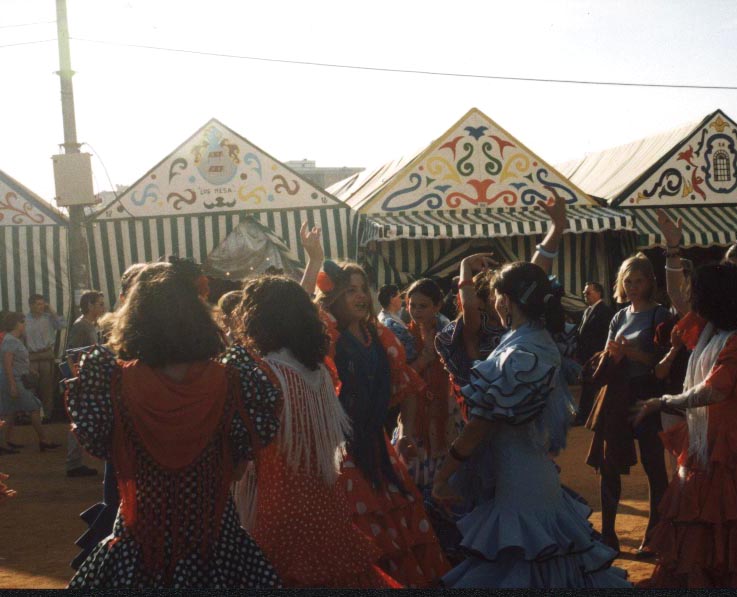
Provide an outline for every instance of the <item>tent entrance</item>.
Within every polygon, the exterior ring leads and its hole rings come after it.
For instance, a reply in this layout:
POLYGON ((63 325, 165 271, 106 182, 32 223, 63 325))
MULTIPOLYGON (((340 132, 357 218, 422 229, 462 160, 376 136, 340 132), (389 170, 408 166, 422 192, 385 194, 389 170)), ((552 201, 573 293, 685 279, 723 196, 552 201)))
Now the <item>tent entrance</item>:
POLYGON ((299 277, 300 268, 297 256, 277 237, 264 227, 251 218, 246 218, 216 247, 210 252, 203 264, 203 272, 212 278, 237 281, 247 277, 268 273, 281 273, 293 277, 299 277))

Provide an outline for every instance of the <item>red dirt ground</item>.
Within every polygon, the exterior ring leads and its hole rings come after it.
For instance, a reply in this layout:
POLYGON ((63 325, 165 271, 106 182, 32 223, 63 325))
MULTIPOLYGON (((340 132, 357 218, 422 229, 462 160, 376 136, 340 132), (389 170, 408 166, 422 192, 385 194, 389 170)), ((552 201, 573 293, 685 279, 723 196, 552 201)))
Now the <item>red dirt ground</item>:
MULTIPOLYGON (((79 513, 100 500, 102 493, 102 464, 89 459, 89 464, 99 469, 100 477, 72 479, 65 477, 65 450, 61 448, 51 453, 39 453, 33 442, 35 435, 30 427, 17 427, 15 441, 26 445, 21 454, 0 457, 0 471, 11 474, 8 485, 18 491, 18 497, 0 504, 0 588, 17 588, 32 589, 65 587, 72 574, 68 562, 78 553, 74 541, 87 527, 78 517, 79 513)), ((616 525, 623 553, 616 564, 627 569, 631 580, 637 581, 650 575, 652 564, 634 560, 632 553, 639 544, 645 528, 647 512, 647 485, 641 466, 636 466, 629 477, 623 477, 623 499, 616 525)), ((582 495, 594 509, 591 521, 597 529, 600 523, 598 485, 598 478, 592 469, 583 463, 591 434, 581 427, 570 430, 568 450, 557 460, 562 469, 562 481, 582 495)), ((47 426, 51 439, 66 445, 66 425, 58 423, 47 426)))

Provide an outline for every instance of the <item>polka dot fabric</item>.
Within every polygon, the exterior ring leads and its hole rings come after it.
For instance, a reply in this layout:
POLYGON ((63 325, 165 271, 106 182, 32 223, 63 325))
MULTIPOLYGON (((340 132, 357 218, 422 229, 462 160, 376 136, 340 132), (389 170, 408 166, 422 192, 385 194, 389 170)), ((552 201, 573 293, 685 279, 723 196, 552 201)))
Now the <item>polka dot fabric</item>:
MULTIPOLYGON (((148 572, 143 565, 142 549, 118 512, 112 535, 101 542, 82 564, 70 583, 70 588, 268 588, 281 586, 278 575, 258 546, 240 526, 232 500, 229 495, 220 522, 218 535, 212 542, 208 553, 204 554, 198 549, 189 551, 173 563, 171 575, 161 571, 148 572)), ((67 400, 67 408, 75 426, 75 432, 84 448, 97 457, 111 459, 113 410, 111 403, 111 382, 119 366, 113 355, 102 347, 96 347, 81 360, 79 378, 71 385, 67 400)), ((236 463, 252 453, 251 440, 254 436, 261 443, 269 443, 278 429, 278 420, 267 412, 278 399, 277 393, 261 394, 249 386, 249 392, 234 392, 242 401, 233 418, 229 435, 230 451, 236 463), (245 421, 252 413, 258 421, 245 421)), ((136 485, 136 501, 157 503, 165 501, 160 484, 141 483, 136 485)), ((202 480, 192 473, 197 469, 187 469, 183 485, 195 503, 194 494, 202 480)), ((160 531, 164 536, 165 553, 168 561, 172 548, 172 522, 167 518, 160 531)), ((186 533, 202 515, 193 508, 188 510, 178 533, 186 533)))
POLYGON ((339 482, 344 489, 352 509, 354 523, 381 551, 380 566, 385 572, 404 585, 414 588, 430 587, 436 584, 437 579, 448 571, 450 567, 424 509, 422 497, 387 439, 387 448, 390 455, 390 461, 409 494, 405 494, 395 485, 390 483, 377 490, 368 482, 348 456, 343 463, 339 482))

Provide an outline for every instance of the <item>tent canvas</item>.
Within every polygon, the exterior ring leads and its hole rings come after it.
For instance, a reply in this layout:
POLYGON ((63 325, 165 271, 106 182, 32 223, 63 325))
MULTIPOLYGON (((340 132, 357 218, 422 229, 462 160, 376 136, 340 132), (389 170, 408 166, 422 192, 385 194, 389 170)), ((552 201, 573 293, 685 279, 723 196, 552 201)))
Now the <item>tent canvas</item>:
MULTIPOLYGON (((328 189, 361 214, 360 246, 383 256, 376 264, 380 284, 389 276, 410 278, 425 275, 433 266, 433 255, 439 255, 445 250, 435 246, 441 238, 454 242, 459 239, 490 239, 489 243, 502 242, 511 237, 529 237, 532 247, 548 229, 548 219, 535 204, 551 195, 546 186, 554 187, 568 204, 569 233, 598 233, 587 242, 589 273, 605 272, 607 268, 602 232, 634 229, 632 218, 605 207, 601 206, 479 110, 472 109, 435 141, 412 157, 397 159, 373 170, 367 170, 328 189), (407 255, 407 259, 391 262, 397 255, 407 255)), ((572 264, 575 254, 580 258, 581 239, 573 240, 574 234, 566 234, 562 245, 559 266, 572 264)), ((580 291, 587 276, 581 274, 569 278, 571 293, 580 291)))
POLYGON ((65 314, 69 312, 71 296, 68 273, 68 223, 66 217, 30 190, 4 172, 0 172, 0 309, 26 312, 28 308, 27 301, 31 294, 43 294, 57 312, 65 314))
POLYGON ((737 240, 737 124, 719 109, 698 122, 688 124, 654 136, 590 155, 561 165, 560 169, 584 189, 603 198, 608 204, 634 216, 638 235, 637 245, 641 248, 650 248, 663 243, 658 229, 655 208, 662 207, 674 218, 684 218, 684 243, 686 247, 701 246, 726 245, 737 240))
POLYGON ((163 255, 177 254, 205 263, 210 255, 246 218, 250 218, 279 239, 300 264, 304 264, 305 256, 299 240, 299 230, 303 221, 323 229, 323 246, 327 257, 343 260, 354 255, 354 220, 351 209, 215 119, 211 119, 171 153, 88 221, 93 283, 114 293, 121 273, 133 262, 154 260, 163 255))

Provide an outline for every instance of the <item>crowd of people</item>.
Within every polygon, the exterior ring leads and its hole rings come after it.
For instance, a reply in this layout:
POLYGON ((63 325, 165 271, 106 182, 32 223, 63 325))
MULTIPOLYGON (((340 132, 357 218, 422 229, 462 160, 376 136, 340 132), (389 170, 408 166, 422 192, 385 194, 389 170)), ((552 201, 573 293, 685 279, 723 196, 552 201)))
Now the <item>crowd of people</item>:
MULTIPOLYGON (((637 463, 636 442, 650 489, 648 525, 636 557, 658 559, 647 587, 737 587, 737 376, 737 255, 733 246, 721 263, 692 268, 682 256, 680 224, 659 213, 665 247, 668 308, 656 302, 656 280, 651 262, 640 253, 621 263, 613 297, 625 306, 616 311, 604 303, 604 286, 592 280, 583 289, 587 307, 577 327, 566 321, 561 286, 549 273, 567 223, 565 202, 550 188, 553 198, 538 205, 550 219, 549 229, 530 262, 498 263, 491 254, 470 255, 461 261, 454 306, 433 279, 419 279, 404 290, 390 284, 379 289, 377 315, 368 276, 359 264, 325 260, 318 227, 300 231, 307 262, 301 282, 274 273, 251 278, 210 306, 206 279, 195 263, 174 257, 130 267, 123 276, 116 310, 105 314, 105 296, 93 290, 84 294, 67 342, 65 400, 73 431, 67 441, 67 476, 92 476, 98 472, 81 464, 82 449, 104 461, 104 500, 81 514, 90 529, 81 537, 70 588, 208 587, 487 588, 629 588, 624 571, 612 565, 620 550, 615 524, 623 476, 637 463), (561 485, 555 458, 565 447, 569 425, 585 425, 593 434, 586 461, 601 475, 601 533, 587 521, 592 509, 570 488, 561 485), (576 408, 568 384, 581 381, 581 398, 576 408), (442 315, 448 304, 456 308, 452 318, 442 315), (674 456, 669 476, 665 449, 674 456)), ((6 421, 1 451, 10 456, 24 447, 12 441, 15 415, 28 413, 42 451, 60 447, 46 438, 41 415, 48 411, 41 379, 61 319, 34 295, 30 314, 4 313, 0 381, 0 417, 6 421)), ((0 500, 14 495, 0 474, 0 500)))

